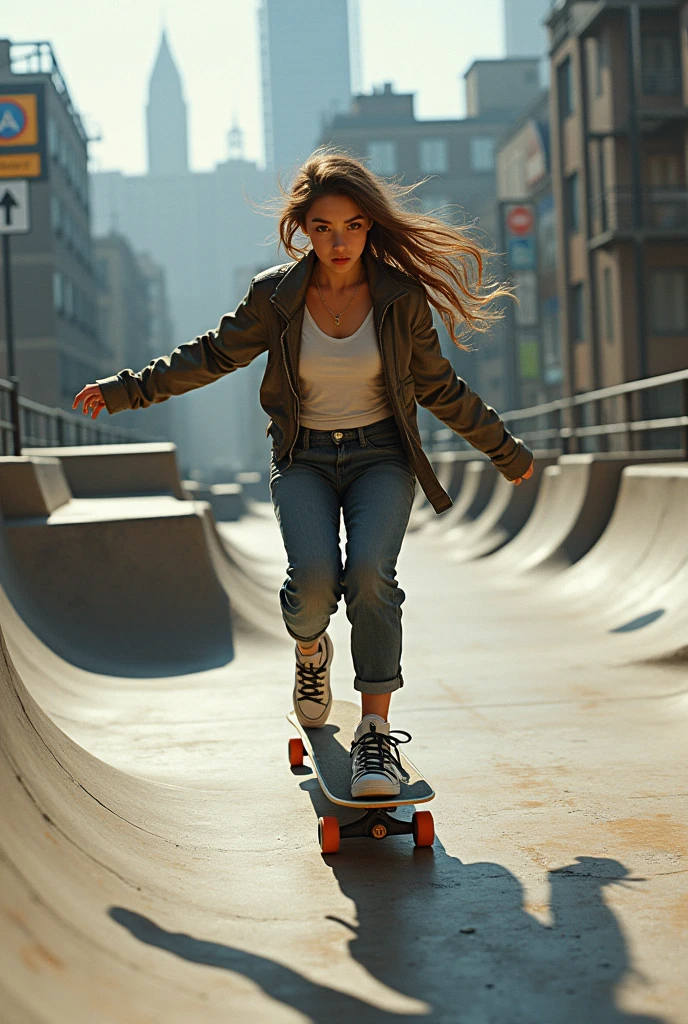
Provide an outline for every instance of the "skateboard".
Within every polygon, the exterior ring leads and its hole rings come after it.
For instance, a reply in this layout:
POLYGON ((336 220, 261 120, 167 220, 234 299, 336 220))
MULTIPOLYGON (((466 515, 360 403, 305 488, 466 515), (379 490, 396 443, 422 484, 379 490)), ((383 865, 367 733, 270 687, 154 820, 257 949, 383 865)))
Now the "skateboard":
POLYGON ((390 814, 400 806, 422 803, 432 800, 436 795, 426 780, 401 749, 397 748, 402 766, 409 775, 408 782, 402 781, 400 793, 394 797, 390 796, 355 798, 351 796, 351 762, 349 754, 354 731, 360 720, 360 707, 352 702, 334 700, 326 726, 309 730, 301 726, 293 710, 286 716, 300 735, 290 739, 288 747, 289 762, 292 767, 304 765, 304 755, 309 757, 323 793, 331 803, 344 807, 365 809, 366 813, 355 821, 342 825, 335 816, 320 817, 318 821, 319 844, 323 853, 338 853, 341 838, 370 837, 378 840, 390 835, 413 834, 415 846, 430 847, 434 841, 434 823, 430 811, 415 811, 410 822, 395 818, 390 814))

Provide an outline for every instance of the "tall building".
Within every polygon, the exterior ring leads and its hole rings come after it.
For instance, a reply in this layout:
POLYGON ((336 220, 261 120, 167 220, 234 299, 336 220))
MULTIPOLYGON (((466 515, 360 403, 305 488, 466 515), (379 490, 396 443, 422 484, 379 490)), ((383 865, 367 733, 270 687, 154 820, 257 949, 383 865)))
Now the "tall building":
MULTIPOLYGON (((177 346, 217 326, 223 314, 234 309, 249 287, 250 275, 241 286, 236 270, 249 266, 263 269, 278 262, 273 223, 255 209, 267 196, 267 175, 244 157, 242 133, 235 115, 227 137, 227 159, 210 172, 188 172, 185 153, 186 125, 180 75, 172 63, 167 38, 163 36, 150 81, 150 101, 147 112, 149 129, 155 114, 161 124, 166 106, 179 114, 179 132, 175 135, 178 159, 184 143, 184 162, 177 173, 170 172, 170 161, 158 159, 172 136, 158 135, 159 145, 149 175, 126 175, 116 171, 91 175, 94 233, 105 238, 122 236, 135 253, 145 252, 164 271, 169 299, 168 329, 155 335, 155 350, 137 357, 136 350, 126 353, 127 365, 138 372, 154 355, 167 355, 177 346)), ((244 370, 206 387, 166 402, 171 432, 186 472, 214 473, 219 464, 241 469, 267 468, 255 465, 256 437, 262 438, 264 457, 269 458, 269 447, 265 440, 266 414, 258 423, 253 405, 251 417, 245 416, 244 390, 253 384, 244 370)), ((132 414, 142 430, 155 427, 157 411, 150 408, 132 414)), ((112 357, 108 374, 124 368, 112 357)), ((170 132, 178 119, 168 118, 170 132)))
POLYGON ((167 35, 163 30, 153 71, 149 81, 149 93, 146 111, 148 174, 157 177, 179 175, 188 173, 188 146, 187 109, 183 93, 182 80, 171 53, 167 35))
MULTIPOLYGON (((297 167, 315 148, 325 120, 348 107, 351 90, 349 13, 346 0, 262 0, 258 12, 259 22, 266 162, 269 170, 279 172, 287 182, 297 167)), ((354 73, 359 63, 354 61, 354 73)))
MULTIPOLYGON (((101 375, 112 357, 98 330, 97 307, 98 288, 91 239, 87 163, 88 135, 72 100, 50 44, 44 42, 17 44, 0 38, 0 91, 3 103, 2 175, 28 179, 31 231, 10 238, 16 360, 21 395, 41 403, 71 411, 74 395, 101 375), (13 138, 15 134, 19 145, 13 155, 13 138)), ((0 376, 7 376, 4 333, 6 320, 0 318, 0 376)))
MULTIPOLYGON (((141 368, 159 353, 160 333, 169 321, 164 273, 147 254, 137 254, 123 235, 113 231, 105 237, 93 240, 100 291, 98 301, 100 333, 112 354, 112 366, 141 368)), ((146 416, 147 434, 163 439, 170 439, 170 411, 169 402, 152 405, 146 416)), ((118 413, 117 424, 127 428, 140 429, 142 424, 141 417, 134 410, 118 413)))
MULTIPOLYGON (((548 17, 552 58, 551 123, 553 188, 558 218, 558 288, 562 303, 564 393, 568 395, 685 368, 688 349, 688 93, 685 70, 688 65, 688 4, 676 0, 644 5, 634 0, 582 4, 562 0, 548 17)), ((647 405, 637 417, 678 413, 680 395, 666 390, 650 392, 647 405)), ((601 412, 623 420, 628 410, 615 407, 601 412)), ((667 441, 654 432, 659 446, 667 441)))

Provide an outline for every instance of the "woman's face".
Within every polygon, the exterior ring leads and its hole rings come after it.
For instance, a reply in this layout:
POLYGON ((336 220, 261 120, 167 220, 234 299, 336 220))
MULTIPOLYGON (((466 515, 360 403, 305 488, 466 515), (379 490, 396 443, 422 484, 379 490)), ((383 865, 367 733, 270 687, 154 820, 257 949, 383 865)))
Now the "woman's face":
POLYGON ((372 219, 363 215, 359 207, 351 198, 341 195, 330 195, 318 198, 311 205, 306 216, 305 232, 310 238, 318 259, 332 271, 346 273, 360 257, 365 245, 367 233, 373 223, 372 219))

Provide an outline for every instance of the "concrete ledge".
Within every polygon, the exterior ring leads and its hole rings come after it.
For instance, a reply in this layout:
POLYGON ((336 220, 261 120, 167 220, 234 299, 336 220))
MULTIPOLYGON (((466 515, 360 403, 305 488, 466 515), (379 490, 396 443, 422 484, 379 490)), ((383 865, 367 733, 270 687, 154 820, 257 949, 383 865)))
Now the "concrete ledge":
POLYGON ((235 521, 248 512, 242 485, 237 483, 215 484, 210 488, 211 494, 210 500, 216 521, 221 522, 235 521))
POLYGON ((72 496, 60 459, 47 457, 34 457, 23 455, 0 457, 0 510, 6 520, 31 517, 47 517, 56 509, 69 502, 72 496))
POLYGON ((48 456, 60 459, 68 482, 74 497, 102 497, 120 495, 153 494, 171 494, 180 499, 184 499, 176 458, 176 446, 168 442, 153 443, 76 446, 46 449, 40 448, 23 450, 27 456, 48 456))
POLYGON ((257 471, 244 471, 238 472, 234 475, 234 482, 241 485, 247 498, 259 501, 270 501, 269 480, 268 475, 257 471))

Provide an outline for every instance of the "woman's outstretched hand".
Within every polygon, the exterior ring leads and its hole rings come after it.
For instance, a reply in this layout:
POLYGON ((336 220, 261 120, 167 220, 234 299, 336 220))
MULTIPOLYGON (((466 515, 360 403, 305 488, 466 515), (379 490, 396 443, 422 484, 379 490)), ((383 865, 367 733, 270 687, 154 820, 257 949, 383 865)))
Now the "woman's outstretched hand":
POLYGON ((524 475, 520 478, 510 481, 516 486, 520 484, 523 480, 527 480, 532 476, 534 467, 534 462, 532 462, 530 466, 524 475))
POLYGON ((73 403, 73 409, 76 409, 81 401, 83 401, 83 414, 87 416, 90 412, 94 421, 105 406, 105 404, 99 384, 89 384, 80 391, 76 396, 73 403))

